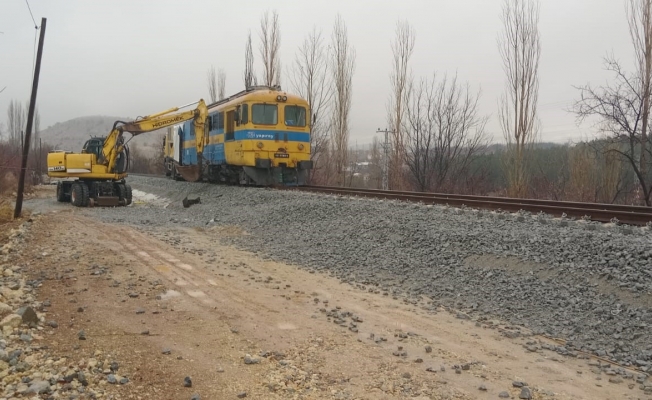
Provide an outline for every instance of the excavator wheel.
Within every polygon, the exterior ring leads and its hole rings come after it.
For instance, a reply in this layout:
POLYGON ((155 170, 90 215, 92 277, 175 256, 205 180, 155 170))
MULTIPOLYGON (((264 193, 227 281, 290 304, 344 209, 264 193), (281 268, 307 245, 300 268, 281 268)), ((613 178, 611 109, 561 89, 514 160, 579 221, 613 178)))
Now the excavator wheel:
POLYGON ((78 182, 74 182, 70 190, 70 201, 74 207, 82 207, 84 204, 84 195, 82 187, 78 182))
POLYGON ((56 197, 58 202, 67 202, 67 199, 68 201, 65 191, 65 189, 63 184, 60 180, 57 184, 56 193, 56 197))
POLYGON ((81 181, 80 185, 82 189, 82 206, 85 207, 89 206, 90 200, 89 192, 89 188, 87 184, 81 181))
POLYGON ((88 206, 89 202, 89 190, 87 185, 83 182, 74 182, 71 187, 71 202, 74 206, 79 207, 84 207, 88 206))
POLYGON ((116 192, 120 202, 125 205, 126 205, 126 189, 125 185, 120 183, 116 183, 115 186, 116 192))
POLYGON ((132 202, 132 189, 130 185, 128 184, 124 184, 125 192, 125 205, 129 206, 132 202))

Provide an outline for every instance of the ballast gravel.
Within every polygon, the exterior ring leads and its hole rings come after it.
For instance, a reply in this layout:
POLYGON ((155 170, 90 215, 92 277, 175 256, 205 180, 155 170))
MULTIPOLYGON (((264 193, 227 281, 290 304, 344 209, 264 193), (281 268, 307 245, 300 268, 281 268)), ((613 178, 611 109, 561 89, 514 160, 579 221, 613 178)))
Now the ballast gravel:
POLYGON ((491 323, 492 319, 504 320, 516 326, 523 326, 536 333, 567 340, 564 346, 554 349, 565 355, 580 350, 652 372, 652 234, 649 227, 627 227, 520 213, 500 213, 398 202, 266 189, 182 182, 159 178, 129 176, 135 199, 133 206, 109 209, 89 209, 83 211, 106 221, 132 224, 141 227, 203 227, 214 225, 235 225, 243 228, 247 235, 222 238, 223 242, 257 253, 263 257, 294 264, 312 271, 331 274, 346 282, 420 305, 428 298, 426 306, 435 311, 441 306, 462 312, 457 316, 491 323), (184 209, 180 203, 185 196, 200 197, 201 203, 184 209))

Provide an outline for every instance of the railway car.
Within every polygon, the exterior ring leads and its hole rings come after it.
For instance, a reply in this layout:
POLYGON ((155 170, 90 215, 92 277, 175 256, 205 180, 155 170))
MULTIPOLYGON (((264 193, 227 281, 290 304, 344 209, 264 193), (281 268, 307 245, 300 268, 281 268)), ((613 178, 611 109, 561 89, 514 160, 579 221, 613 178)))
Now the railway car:
POLYGON ((282 91, 280 87, 256 86, 208 106, 207 132, 204 136, 204 148, 202 156, 198 157, 195 144, 196 138, 191 120, 169 128, 164 139, 165 174, 175 179, 182 179, 178 167, 195 166, 200 162, 203 178, 209 181, 250 185, 305 185, 308 170, 314 168, 310 156, 310 110, 307 102, 300 97, 282 91))

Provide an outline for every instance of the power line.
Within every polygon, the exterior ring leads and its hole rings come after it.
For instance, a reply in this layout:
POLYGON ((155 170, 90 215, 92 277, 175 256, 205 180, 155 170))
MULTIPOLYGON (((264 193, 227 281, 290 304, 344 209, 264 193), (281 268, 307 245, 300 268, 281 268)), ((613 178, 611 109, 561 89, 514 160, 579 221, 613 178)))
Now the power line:
POLYGON ((26 3, 31 17, 34 24, 35 32, 34 42, 33 57, 33 65, 32 74, 33 76, 36 62, 36 60, 37 40, 38 36, 38 32, 39 28, 35 21, 31 8, 29 4, 28 0, 25 0, 26 3))
POLYGON ((37 44, 38 31, 38 27, 35 27, 34 45, 33 52, 33 64, 32 77, 34 73, 35 64, 36 60, 37 44))
POLYGON ((29 12, 34 24, 35 29, 38 29, 38 27, 33 16, 30 5, 29 6, 28 0, 25 0, 28 7, 29 12))

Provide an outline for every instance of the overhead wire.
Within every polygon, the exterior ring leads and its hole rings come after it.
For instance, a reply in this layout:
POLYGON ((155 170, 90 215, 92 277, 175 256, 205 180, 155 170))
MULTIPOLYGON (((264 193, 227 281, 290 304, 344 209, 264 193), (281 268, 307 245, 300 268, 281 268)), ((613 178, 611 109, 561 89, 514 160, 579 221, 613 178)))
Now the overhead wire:
POLYGON ((35 32, 34 36, 33 55, 33 59, 32 72, 31 76, 33 76, 35 71, 35 67, 37 48, 37 43, 39 26, 37 24, 34 17, 30 6, 28 0, 25 0, 32 20, 34 24, 35 32))
POLYGON ((35 21, 34 17, 32 13, 31 8, 28 2, 28 0, 25 0, 28 7, 29 12, 31 17, 34 24, 35 29, 38 29, 38 27, 35 21))
POLYGON ((32 76, 34 75, 35 63, 37 48, 38 29, 38 27, 36 27, 34 35, 33 57, 33 63, 32 76))

